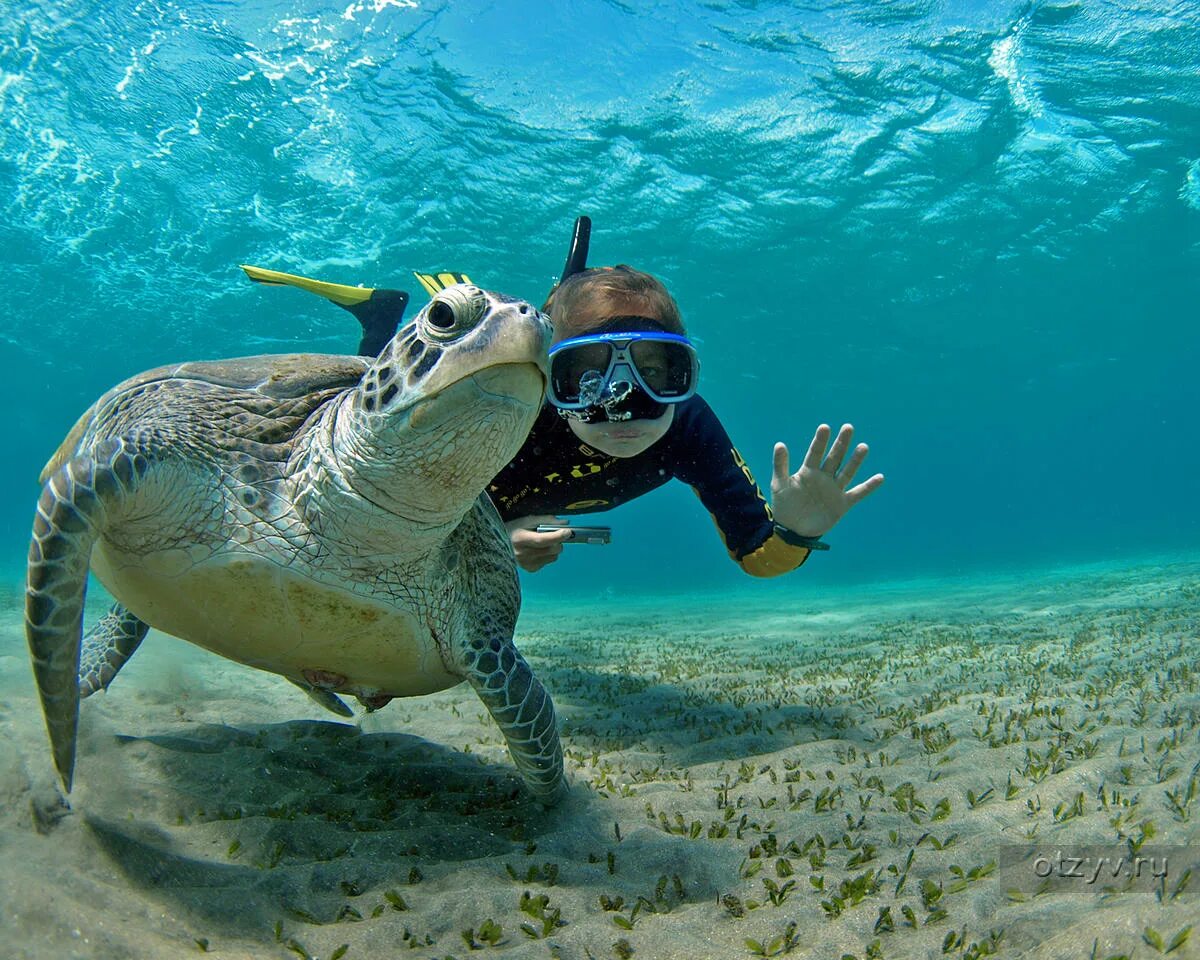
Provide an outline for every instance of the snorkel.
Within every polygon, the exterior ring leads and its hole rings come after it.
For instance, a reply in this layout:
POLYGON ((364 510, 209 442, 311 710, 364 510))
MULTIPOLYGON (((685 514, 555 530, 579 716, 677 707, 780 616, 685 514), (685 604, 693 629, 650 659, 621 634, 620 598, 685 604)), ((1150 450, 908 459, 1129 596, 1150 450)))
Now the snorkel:
POLYGON ((587 269, 587 260, 590 244, 591 220, 586 216, 579 216, 575 223, 571 242, 566 260, 560 277, 559 284, 575 274, 580 273, 587 269))

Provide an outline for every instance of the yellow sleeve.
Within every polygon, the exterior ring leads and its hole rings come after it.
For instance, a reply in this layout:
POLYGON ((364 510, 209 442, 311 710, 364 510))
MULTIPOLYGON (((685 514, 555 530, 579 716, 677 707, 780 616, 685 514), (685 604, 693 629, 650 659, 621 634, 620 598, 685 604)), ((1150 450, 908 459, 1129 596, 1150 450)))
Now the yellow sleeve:
POLYGON ((734 558, 746 573, 758 577, 772 577, 787 573, 803 565, 812 551, 804 547, 793 546, 784 542, 777 534, 772 534, 760 547, 743 557, 740 561, 734 558))

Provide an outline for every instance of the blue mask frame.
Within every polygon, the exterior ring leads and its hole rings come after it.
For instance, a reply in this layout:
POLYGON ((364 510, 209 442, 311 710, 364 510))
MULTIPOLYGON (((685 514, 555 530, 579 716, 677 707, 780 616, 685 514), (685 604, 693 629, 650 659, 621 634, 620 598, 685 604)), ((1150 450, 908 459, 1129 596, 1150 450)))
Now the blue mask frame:
POLYGON ((549 402, 561 410, 582 410, 622 399, 636 384, 650 399, 663 404, 674 404, 688 399, 695 394, 699 373, 699 359, 694 345, 687 336, 657 331, 588 334, 563 340, 550 348, 551 374, 548 392, 549 402), (683 346, 690 362, 687 387, 682 393, 666 395, 657 390, 643 377, 632 354, 633 344, 639 342, 654 342, 683 346), (609 347, 608 363, 604 370, 587 371, 592 375, 590 386, 582 383, 587 374, 582 377, 580 394, 578 400, 568 400, 558 395, 555 388, 553 370, 555 356, 567 350, 601 343, 609 347))

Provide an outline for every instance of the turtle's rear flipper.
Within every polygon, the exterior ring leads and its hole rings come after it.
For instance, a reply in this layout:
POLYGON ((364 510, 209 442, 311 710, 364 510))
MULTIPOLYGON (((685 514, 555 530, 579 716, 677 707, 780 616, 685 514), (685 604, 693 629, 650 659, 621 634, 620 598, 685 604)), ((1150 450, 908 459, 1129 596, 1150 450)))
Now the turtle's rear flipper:
POLYGON ((381 288, 369 288, 338 284, 248 265, 240 265, 252 281, 269 285, 292 286, 320 296, 346 309, 359 320, 363 331, 358 352, 361 356, 376 357, 396 333, 409 299, 408 292, 381 288))
POLYGON ((149 626, 134 615, 119 603, 114 603, 110 610, 89 629, 83 639, 79 673, 79 692, 82 699, 100 690, 106 690, 116 675, 137 649, 149 630, 149 626))
POLYGON ((354 717, 353 710, 339 697, 331 691, 298 681, 289 680, 307 694, 313 701, 330 711, 342 717, 354 717))
POLYGON ((25 615, 28 646, 57 771, 67 792, 71 789, 75 755, 80 696, 79 676, 83 613, 91 551, 108 515, 133 489, 149 467, 149 459, 120 440, 110 439, 95 445, 87 454, 70 457, 47 478, 37 507, 28 559, 25 615))

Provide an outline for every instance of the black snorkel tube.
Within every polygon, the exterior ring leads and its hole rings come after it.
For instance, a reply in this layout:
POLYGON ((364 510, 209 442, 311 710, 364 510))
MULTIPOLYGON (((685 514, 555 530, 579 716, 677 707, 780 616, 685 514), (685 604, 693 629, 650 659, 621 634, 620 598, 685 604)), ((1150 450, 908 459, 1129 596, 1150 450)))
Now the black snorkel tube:
POLYGON ((567 257, 560 277, 559 284, 570 276, 588 269, 586 264, 590 243, 591 221, 588 216, 579 216, 575 222, 572 238, 567 257))
POLYGON ((587 260, 590 242, 591 222, 590 218, 586 216, 579 216, 575 222, 571 241, 566 260, 559 279, 547 295, 543 309, 548 310, 555 293, 560 285, 570 277, 587 270, 587 260))

